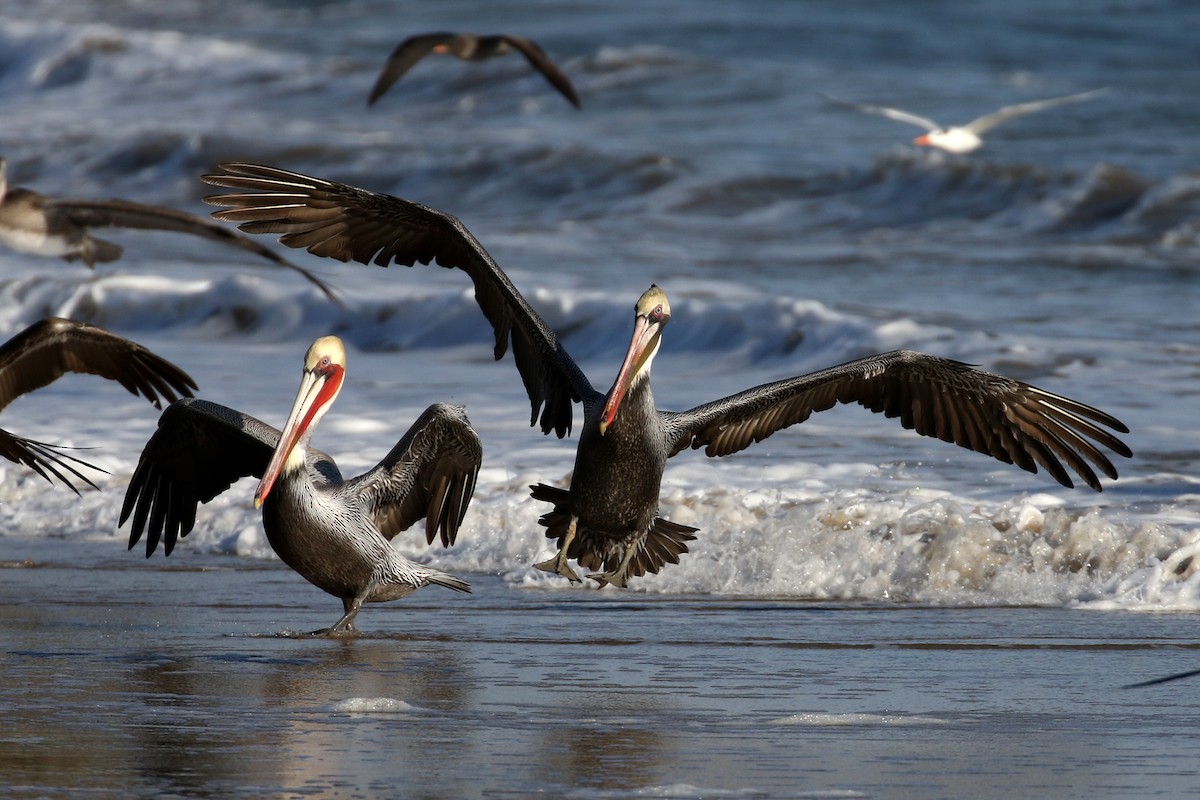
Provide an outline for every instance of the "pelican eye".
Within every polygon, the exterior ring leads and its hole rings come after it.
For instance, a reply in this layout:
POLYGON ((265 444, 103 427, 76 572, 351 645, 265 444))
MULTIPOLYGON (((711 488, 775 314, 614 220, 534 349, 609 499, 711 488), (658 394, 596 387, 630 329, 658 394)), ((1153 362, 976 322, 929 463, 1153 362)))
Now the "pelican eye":
POLYGON ((647 316, 649 322, 654 323, 660 323, 664 318, 663 306, 660 304, 651 310, 647 316))

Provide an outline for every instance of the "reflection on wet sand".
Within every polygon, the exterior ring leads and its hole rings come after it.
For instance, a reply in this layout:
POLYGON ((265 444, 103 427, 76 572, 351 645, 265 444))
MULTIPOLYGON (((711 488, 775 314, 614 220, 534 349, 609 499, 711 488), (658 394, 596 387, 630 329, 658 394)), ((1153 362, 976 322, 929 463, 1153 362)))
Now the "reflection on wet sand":
POLYGON ((660 779, 663 765, 675 755, 675 735, 658 727, 646 727, 645 716, 651 709, 631 703, 632 697, 614 697, 628 706, 629 716, 626 720, 605 718, 576 723, 559 724, 545 728, 540 732, 541 743, 533 749, 545 760, 544 775, 553 781, 556 775, 564 784, 580 783, 601 790, 631 790, 654 784, 660 779))
POLYGON ((66 563, 51 542, 35 553, 0 536, 0 623, 4 681, 0 682, 0 770, 10 791, 27 796, 335 796, 441 798, 704 796, 970 796, 988 768, 1012 795, 1055 796, 1086 786, 1104 797, 1128 797, 1148 772, 1114 772, 1112 753, 1154 768, 1158 785, 1183 790, 1194 783, 1193 727, 1197 704, 1170 688, 1104 694, 1105 676, 1148 672, 1175 652, 1192 661, 1197 621, 1189 616, 1135 618, 1059 609, 944 609, 724 601, 664 596, 637 603, 515 590, 498 579, 475 575, 476 602, 451 609, 417 603, 395 608, 391 637, 376 634, 346 641, 275 636, 280 620, 318 623, 327 610, 322 595, 291 580, 281 565, 269 608, 260 603, 267 565, 220 557, 196 558, 193 572, 104 566, 105 548, 78 545, 66 563), (605 630, 603 643, 579 633, 605 630), (222 605, 208 603, 217 583, 222 605))
MULTIPOLYGON (((300 787, 326 784, 330 775, 358 773, 369 782, 371 767, 361 761, 361 754, 375 749, 381 737, 395 741, 395 759, 421 764, 434 754, 443 759, 448 741, 431 748, 427 736, 437 736, 438 715, 459 711, 468 705, 473 676, 465 674, 455 648, 437 644, 384 641, 304 642, 302 653, 265 656, 242 652, 218 653, 140 667, 130 674, 130 684, 138 689, 140 704, 148 711, 130 727, 136 741, 134 768, 146 783, 181 791, 201 786, 221 786, 237 775, 238 785, 300 787), (336 702, 350 698, 387 698, 404 701, 412 710, 400 713, 342 715, 331 710, 336 702)), ((378 778, 392 774, 390 765, 378 778)))

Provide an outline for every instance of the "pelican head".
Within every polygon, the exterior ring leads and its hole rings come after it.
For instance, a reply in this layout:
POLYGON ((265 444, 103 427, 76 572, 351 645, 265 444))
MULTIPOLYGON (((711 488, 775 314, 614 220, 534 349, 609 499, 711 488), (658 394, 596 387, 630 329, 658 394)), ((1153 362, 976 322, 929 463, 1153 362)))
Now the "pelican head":
POLYGON ((255 493, 255 508, 262 505, 280 475, 305 466, 305 446, 317 424, 336 398, 342 386, 346 360, 344 344, 337 336, 326 336, 316 340, 306 353, 301 385, 275 451, 255 493))
POLYGON ((602 436, 612 424, 622 401, 630 388, 649 377, 652 361, 660 346, 662 330, 671 317, 669 301, 664 291, 654 284, 640 296, 635 309, 635 324, 631 343, 617 378, 610 391, 599 422, 599 429, 602 436))

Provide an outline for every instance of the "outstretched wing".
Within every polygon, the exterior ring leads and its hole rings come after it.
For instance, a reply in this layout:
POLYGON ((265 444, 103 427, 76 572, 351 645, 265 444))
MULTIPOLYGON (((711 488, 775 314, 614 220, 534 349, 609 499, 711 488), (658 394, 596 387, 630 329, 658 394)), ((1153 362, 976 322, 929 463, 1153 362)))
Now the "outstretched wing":
POLYGON ((1108 89, 1098 89, 1086 92, 1065 96, 1007 106, 996 111, 978 118, 963 126, 964 129, 979 135, 1012 118, 1067 104, 1083 101, 1104 93, 1108 89))
POLYGON ((474 283, 476 300, 495 333, 495 359, 503 357, 511 340, 514 359, 531 403, 531 425, 540 417, 542 432, 555 431, 560 438, 571 430, 573 401, 591 403, 601 398, 551 330, 472 235, 455 217, 411 201, 270 167, 238 163, 221 165, 222 173, 202 176, 205 183, 260 193, 252 194, 226 194, 204 198, 211 204, 231 207, 213 214, 216 219, 235 222, 243 232, 280 235, 281 243, 324 257, 375 265, 432 263, 466 272, 474 283))
POLYGON ((120 199, 85 199, 47 198, 46 209, 48 215, 59 214, 83 228, 110 227, 177 232, 198 236, 245 250, 298 273, 315 286, 332 301, 340 306, 341 302, 330 287, 311 272, 294 264, 258 242, 200 216, 162 206, 149 205, 120 199))
POLYGON ((437 46, 446 43, 455 38, 456 34, 445 32, 437 32, 409 37, 400 42, 389 56, 372 89, 368 99, 368 105, 372 105, 398 80, 437 46))
MULTIPOLYGON (((179 537, 185 536, 194 528, 197 504, 209 502, 244 476, 262 477, 280 437, 279 431, 253 417, 215 403, 197 399, 184 399, 171 404, 161 415, 157 430, 145 445, 125 496, 118 525, 132 518, 129 545, 131 550, 145 533, 147 558, 153 553, 161 539, 164 543, 164 553, 169 556, 179 537)), ((307 455, 310 469, 317 469, 339 481, 336 467, 329 456, 310 448, 307 455)))
POLYGON ((512 35, 502 35, 498 37, 523 55, 534 68, 543 75, 546 80, 576 108, 581 108, 581 103, 575 90, 570 81, 535 42, 523 37, 512 35))
POLYGON ((930 119, 899 109, 877 105, 857 103, 836 98, 817 92, 818 96, 835 105, 862 112, 881 116, 898 121, 918 126, 928 131, 935 131, 943 126, 930 119))
POLYGON ((482 458, 482 445, 463 408, 439 403, 432 405, 420 416, 386 457, 372 470, 343 484, 341 491, 357 494, 370 510, 381 533, 390 539, 422 518, 426 518, 426 540, 431 544, 440 530, 442 545, 454 545, 458 529, 472 497, 482 458))
POLYGON ((78 495, 79 491, 64 472, 68 473, 93 488, 98 488, 90 479, 78 471, 77 465, 101 472, 105 470, 63 452, 64 448, 38 441, 17 436, 0 428, 0 456, 14 462, 26 465, 48 481, 52 482, 55 477, 78 495))
POLYGON ((35 323, 0 347, 0 408, 5 407, 17 397, 47 385, 68 372, 93 374, 118 382, 133 394, 142 394, 157 408, 161 408, 160 396, 170 402, 181 396, 191 396, 196 384, 187 373, 138 344, 92 325, 62 318, 50 317, 35 323))
POLYGON ((688 447, 705 447, 706 456, 727 456, 838 403, 856 403, 890 418, 898 417, 905 428, 974 450, 1035 473, 1040 465, 1063 486, 1074 486, 1063 462, 1096 491, 1103 489, 1089 461, 1110 478, 1117 478, 1117 471, 1096 443, 1125 458, 1133 455, 1127 445, 1105 428, 1127 434, 1128 428, 1114 417, 1089 406, 1006 377, 995 375, 956 361, 910 351, 895 351, 850 362, 803 376, 766 384, 685 412, 664 414, 673 455, 688 447))

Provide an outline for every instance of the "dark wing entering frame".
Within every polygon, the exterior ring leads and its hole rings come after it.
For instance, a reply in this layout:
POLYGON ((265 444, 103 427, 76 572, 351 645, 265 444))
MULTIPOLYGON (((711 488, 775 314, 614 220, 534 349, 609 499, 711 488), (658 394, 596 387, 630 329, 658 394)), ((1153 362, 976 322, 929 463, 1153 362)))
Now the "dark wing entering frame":
POLYGON ((133 394, 143 396, 157 408, 162 408, 160 396, 169 403, 181 396, 191 396, 196 384, 187 373, 138 344, 98 327, 69 319, 50 317, 33 324, 0 347, 0 410, 18 397, 47 385, 69 372, 96 375, 119 383, 133 394))

